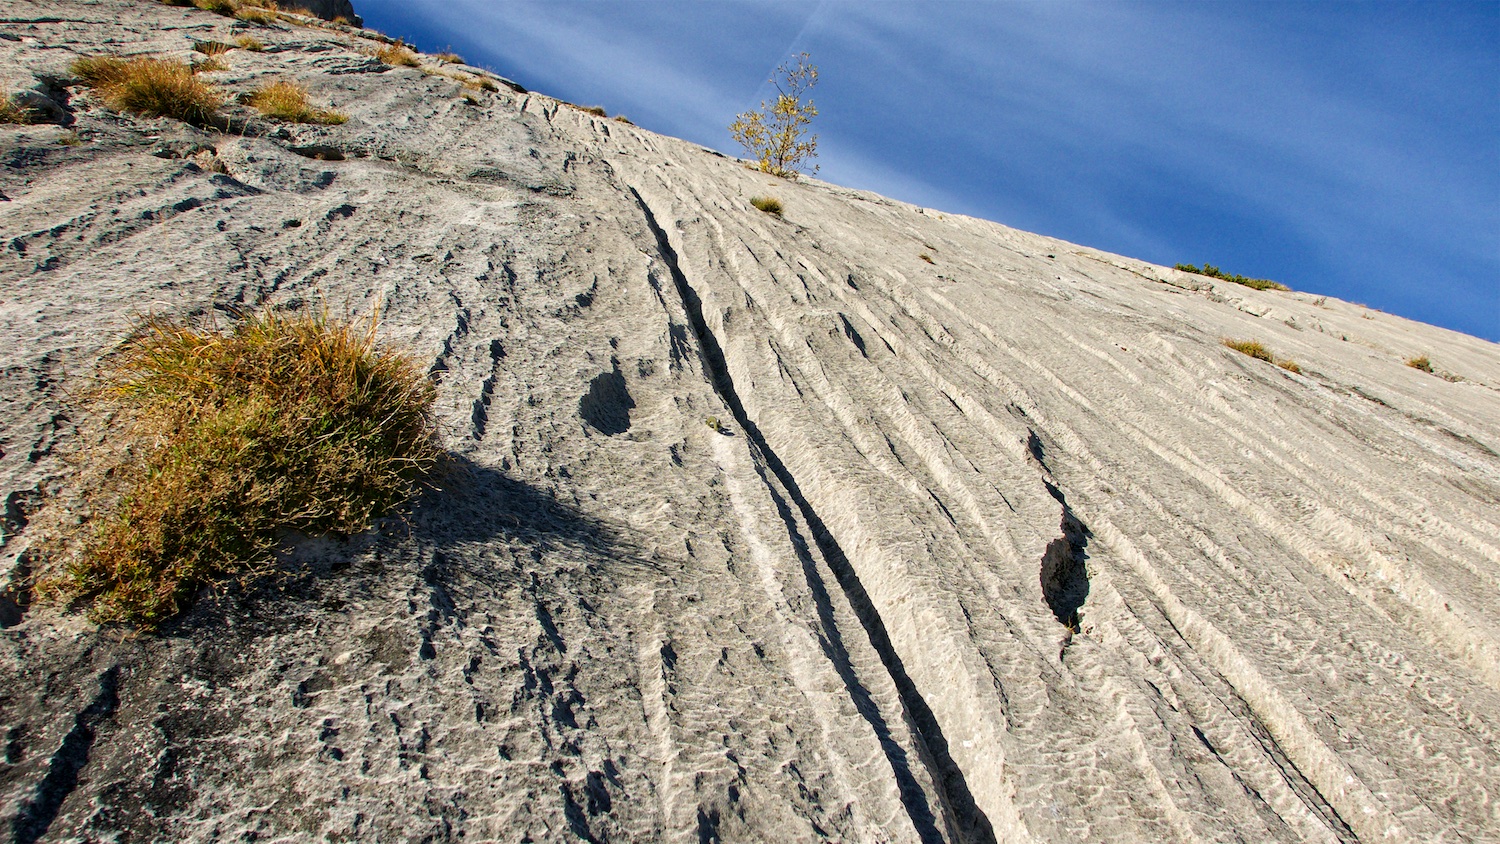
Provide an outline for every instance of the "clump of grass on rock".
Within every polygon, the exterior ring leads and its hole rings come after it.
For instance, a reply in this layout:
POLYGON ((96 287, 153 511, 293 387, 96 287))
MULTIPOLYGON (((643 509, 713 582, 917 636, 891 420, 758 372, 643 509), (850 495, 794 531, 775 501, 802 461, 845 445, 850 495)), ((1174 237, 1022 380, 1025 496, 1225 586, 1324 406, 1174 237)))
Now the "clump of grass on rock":
POLYGON ((264 116, 288 122, 333 125, 341 124, 347 121, 347 116, 337 111, 314 108, 309 104, 306 89, 296 83, 281 81, 262 87, 251 94, 247 102, 264 116))
POLYGON ((198 9, 253 22, 267 23, 276 19, 274 12, 279 8, 275 0, 160 0, 163 5, 178 7, 193 7, 198 9))
POLYGON ((1289 291, 1290 287, 1271 280, 1246 277, 1238 274, 1226 273, 1215 266, 1207 263, 1202 268, 1189 264, 1175 264, 1175 269, 1227 281, 1259 290, 1289 291))
POLYGON ((192 46, 193 51, 209 56, 217 56, 225 54, 234 49, 234 45, 229 44, 222 42, 209 40, 207 41, 195 41, 192 46))
POLYGON ((770 197, 765 197, 755 196, 748 199, 751 205, 761 211, 779 217, 783 216, 784 210, 782 203, 777 199, 770 197))
POLYGON ((6 92, 0 91, 0 124, 13 124, 24 125, 32 122, 32 116, 29 110, 19 105, 6 92))
POLYGON ((393 66, 400 66, 419 67, 421 63, 417 54, 406 46, 399 44, 389 44, 381 47, 374 52, 374 56, 385 64, 393 66))
POLYGON ((71 66, 72 72, 98 92, 108 106, 116 110, 152 117, 167 117, 198 125, 208 124, 216 120, 222 97, 213 87, 196 78, 190 66, 178 60, 148 57, 124 58, 104 56, 79 58, 71 66))
POLYGON ((1274 358, 1268 347, 1256 340, 1241 340, 1223 339, 1223 345, 1248 356, 1268 362, 1274 362, 1274 358))
POLYGON ((1414 356, 1406 359, 1405 364, 1409 367, 1429 373, 1435 372, 1429 357, 1424 354, 1414 356))
POLYGON ((238 9, 234 14, 237 19, 248 23, 261 24, 272 24, 280 19, 275 10, 261 7, 247 7, 238 9))
POLYGON ((439 460, 431 419, 434 388, 411 359, 375 349, 373 321, 356 325, 317 316, 286 316, 267 312, 241 320, 229 333, 197 330, 181 322, 149 317, 107 365, 97 392, 113 422, 83 463, 94 482, 80 492, 85 522, 58 550, 64 571, 42 585, 43 594, 89 604, 95 621, 123 621, 151 629, 178 613, 202 587, 252 579, 271 571, 272 554, 285 531, 357 533, 407 499, 439 460))
POLYGON ((232 0, 192 0, 192 5, 201 10, 207 11, 226 16, 233 16, 238 10, 238 4, 232 0))
POLYGON ((1293 360, 1275 357, 1267 346, 1256 340, 1235 340, 1226 338, 1221 341, 1225 346, 1253 358, 1274 364, 1288 371, 1298 374, 1302 371, 1299 365, 1293 360))

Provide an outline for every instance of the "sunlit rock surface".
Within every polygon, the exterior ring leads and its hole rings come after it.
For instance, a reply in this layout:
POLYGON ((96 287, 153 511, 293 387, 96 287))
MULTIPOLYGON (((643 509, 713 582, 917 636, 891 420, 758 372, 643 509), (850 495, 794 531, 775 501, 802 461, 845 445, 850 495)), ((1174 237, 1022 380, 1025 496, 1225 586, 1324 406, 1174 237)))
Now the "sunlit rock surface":
POLYGON ((583 112, 461 65, 390 68, 365 54, 380 44, 347 27, 260 26, 156 3, 11 1, 0 14, 0 81, 59 103, 55 124, 0 127, 0 492, 3 496, 0 819, 13 841, 1098 841, 1495 841, 1500 820, 1500 347, 1314 294, 1261 292, 815 181, 776 181, 706 149, 583 112), (69 476, 88 376, 141 312, 204 317, 264 305, 380 315, 382 339, 430 364, 453 469, 405 513, 360 536, 291 540, 285 583, 207 595, 160 635, 136 636, 30 600, 37 512, 69 476), (266 52, 231 51, 207 78, 233 95, 288 78, 351 119, 337 127, 280 125, 230 104, 231 134, 112 113, 67 75, 72 58, 111 51, 193 58, 191 43, 250 33, 266 52), (1221 339, 1259 339, 1301 374, 1226 349, 1221 339), (750 207, 755 194, 782 200, 784 220, 750 207), (1436 375, 1402 363, 1428 354, 1436 375))

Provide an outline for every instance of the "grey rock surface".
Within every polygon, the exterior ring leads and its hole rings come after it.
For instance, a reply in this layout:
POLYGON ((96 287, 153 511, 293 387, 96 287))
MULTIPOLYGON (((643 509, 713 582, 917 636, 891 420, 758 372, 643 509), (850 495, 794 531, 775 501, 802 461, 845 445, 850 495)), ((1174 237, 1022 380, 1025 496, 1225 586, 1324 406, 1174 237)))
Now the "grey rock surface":
POLYGON ((229 52, 209 79, 231 94, 290 78, 351 119, 333 128, 274 124, 230 105, 245 131, 231 136, 112 112, 76 85, 60 100, 72 125, 0 126, 0 493, 5 497, 0 610, 0 825, 12 841, 1496 841, 1500 807, 1500 346, 1328 298, 1253 290, 816 181, 777 181, 694 146, 504 86, 479 91, 435 70, 387 67, 367 54, 376 43, 348 29, 253 25, 153 3, 16 0, 0 21, 0 73, 7 79, 64 78, 73 57, 109 51, 191 57, 191 42, 254 33, 269 49, 229 52), (157 635, 133 635, 30 600, 24 584, 40 563, 28 527, 70 476, 89 376, 142 312, 227 319, 226 308, 317 308, 380 315, 382 339, 430 364, 454 469, 406 512, 357 537, 290 538, 281 582, 208 595, 157 635), (1221 337, 1257 338, 1302 366, 1298 375, 1222 347, 1221 337), (784 220, 753 209, 752 194, 782 199, 784 220), (1447 379, 1402 364, 1427 353, 1447 379))

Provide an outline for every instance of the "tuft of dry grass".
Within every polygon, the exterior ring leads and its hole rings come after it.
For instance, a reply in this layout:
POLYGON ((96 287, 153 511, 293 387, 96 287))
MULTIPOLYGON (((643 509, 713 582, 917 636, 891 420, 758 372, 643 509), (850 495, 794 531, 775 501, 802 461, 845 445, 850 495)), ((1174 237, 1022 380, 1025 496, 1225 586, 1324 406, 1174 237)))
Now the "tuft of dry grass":
POLYGON ((15 124, 24 125, 32 122, 30 110, 19 105, 7 94, 0 92, 0 124, 15 124))
POLYGON ((235 38, 236 45, 245 50, 255 52, 260 52, 266 50, 266 44, 261 40, 249 35, 241 35, 235 38))
POLYGON ((289 122, 331 125, 341 124, 347 121, 347 116, 339 112, 314 108, 308 102, 306 89, 294 82, 280 81, 263 87, 252 93, 246 102, 257 110, 264 116, 289 122))
POLYGON ((624 123, 628 125, 636 125, 624 115, 615 115, 612 119, 618 122, 624 123))
POLYGON ((602 106, 587 106, 573 105, 573 107, 579 110, 592 115, 603 118, 608 116, 607 112, 602 106))
POLYGON ((216 57, 209 57, 190 66, 193 73, 213 72, 227 70, 228 66, 225 62, 216 57))
POLYGON ((1424 354, 1413 356, 1405 360, 1405 365, 1428 373, 1435 372, 1428 356, 1424 354))
POLYGON ((265 25, 275 23, 280 19, 275 10, 255 7, 239 8, 234 14, 235 18, 245 22, 265 25))
POLYGON ((919 254, 918 258, 929 264, 935 264, 935 261, 930 254, 924 252, 919 254))
POLYGON ((111 109, 152 117, 168 117, 199 125, 213 122, 224 99, 213 87, 195 78, 189 65, 173 59, 151 58, 86 57, 76 60, 71 66, 72 72, 97 91, 111 109))
POLYGON ((495 92, 499 90, 499 86, 490 79, 461 70, 448 67, 442 64, 436 65, 422 65, 419 70, 427 75, 444 77, 458 82, 465 87, 474 90, 490 92, 495 92))
POLYGON ((239 9, 239 4, 233 0, 192 0, 192 5, 198 9, 211 12, 225 16, 234 16, 239 9))
POLYGON ((1256 340, 1238 340, 1223 338, 1221 342, 1225 346, 1253 358, 1271 363, 1295 374, 1301 374, 1302 370, 1299 364, 1290 359, 1275 357, 1267 346, 1256 340))
POLYGON ((1226 338, 1222 340, 1223 345, 1248 356, 1268 362, 1274 362, 1274 357, 1268 348, 1257 340, 1234 340, 1226 338))
POLYGON ((434 60, 444 63, 451 64, 465 64, 464 59, 459 55, 450 51, 445 51, 431 55, 434 60))
POLYGON ((779 217, 783 215, 784 209, 782 204, 777 198, 754 196, 749 199, 751 205, 761 211, 779 217))
POLYGON ((56 575, 38 585, 42 596, 87 605, 96 622, 120 621, 152 629, 181 611, 201 588, 252 579, 271 571, 274 551, 286 531, 355 533, 406 500, 440 460, 431 419, 434 389, 415 361, 375 348, 375 323, 340 323, 323 316, 285 316, 267 312, 241 320, 230 332, 200 331, 178 321, 148 317, 106 366, 94 395, 114 421, 84 459, 86 487, 77 492, 83 527, 53 541, 56 575))
POLYGON ((376 58, 388 65, 397 66, 419 67, 421 63, 416 53, 402 44, 388 44, 377 49, 373 54, 376 58))
POLYGON ((234 45, 216 41, 208 40, 210 41, 194 41, 191 48, 195 51, 211 57, 215 57, 229 52, 234 49, 234 45))

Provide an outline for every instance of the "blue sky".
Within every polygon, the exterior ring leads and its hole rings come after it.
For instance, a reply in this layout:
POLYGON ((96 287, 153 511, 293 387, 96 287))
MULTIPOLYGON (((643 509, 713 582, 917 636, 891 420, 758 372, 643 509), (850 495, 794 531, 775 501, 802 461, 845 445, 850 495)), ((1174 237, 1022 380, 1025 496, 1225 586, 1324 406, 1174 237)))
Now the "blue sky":
POLYGON ((1206 263, 1500 341, 1500 2, 1000 2, 992 0, 765 2, 723 0, 354 0, 367 25, 430 51, 449 48, 539 92, 628 116, 643 127, 739 155, 727 124, 768 96, 767 79, 778 64, 806 49, 822 72, 814 98, 822 179, 1163 264, 1206 263))

